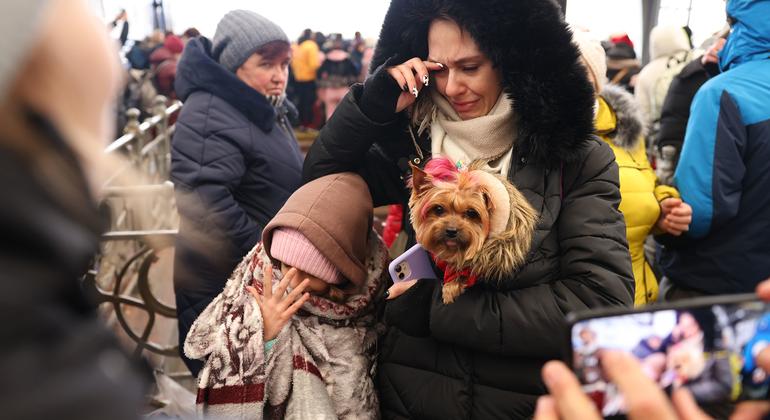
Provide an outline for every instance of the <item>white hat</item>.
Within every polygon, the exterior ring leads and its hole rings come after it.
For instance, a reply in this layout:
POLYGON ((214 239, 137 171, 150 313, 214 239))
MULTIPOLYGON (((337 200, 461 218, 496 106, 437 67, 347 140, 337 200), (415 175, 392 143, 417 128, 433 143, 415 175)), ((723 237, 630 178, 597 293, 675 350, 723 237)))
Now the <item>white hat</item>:
POLYGON ((9 86, 14 80, 39 30, 41 16, 47 2, 46 0, 5 0, 0 3, 0 58, 0 100, 3 100, 8 91, 9 86))
POLYGON ((599 40, 590 32, 581 30, 577 28, 573 28, 573 41, 579 48, 582 60, 596 84, 594 87, 597 93, 601 92, 606 82, 607 65, 606 62, 606 53, 599 40))

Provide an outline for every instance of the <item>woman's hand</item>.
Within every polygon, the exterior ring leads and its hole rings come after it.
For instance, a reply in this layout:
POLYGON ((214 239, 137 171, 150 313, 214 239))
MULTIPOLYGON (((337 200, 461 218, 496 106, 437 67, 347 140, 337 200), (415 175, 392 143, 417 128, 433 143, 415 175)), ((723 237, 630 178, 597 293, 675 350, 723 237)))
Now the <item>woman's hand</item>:
POLYGON ((278 334, 291 318, 310 297, 309 293, 303 293, 309 282, 308 278, 304 280, 287 295, 285 295, 286 289, 298 274, 295 268, 290 269, 281 280, 274 293, 272 289, 272 266, 268 264, 264 269, 263 290, 264 296, 260 295, 253 286, 247 286, 246 288, 255 298, 262 314, 264 332, 263 330, 264 341, 266 342, 276 338, 278 334))
POLYGON ((429 73, 431 71, 443 70, 444 66, 439 63, 428 61, 424 61, 419 58, 415 57, 399 65, 387 68, 386 70, 402 89, 402 92, 398 99, 396 107, 396 113, 400 112, 414 103, 423 87, 428 87, 430 78, 429 73))
MULTIPOLYGON (((631 355, 618 352, 606 352, 602 357, 602 366, 611 380, 617 385, 624 397, 629 419, 659 419, 672 420, 681 419, 700 420, 710 418, 699 409, 691 393, 685 389, 674 390, 671 403, 658 386, 645 375, 639 363, 631 355)), ((543 368, 543 377, 550 394, 539 398, 535 413, 535 420, 579 419, 602 419, 595 405, 583 391, 576 377, 562 362, 550 361, 543 368)))
POLYGON ((689 231, 689 225, 692 220, 692 207, 678 198, 666 198, 660 202, 661 213, 656 225, 661 230, 666 233, 676 236, 680 236, 684 232, 689 231))

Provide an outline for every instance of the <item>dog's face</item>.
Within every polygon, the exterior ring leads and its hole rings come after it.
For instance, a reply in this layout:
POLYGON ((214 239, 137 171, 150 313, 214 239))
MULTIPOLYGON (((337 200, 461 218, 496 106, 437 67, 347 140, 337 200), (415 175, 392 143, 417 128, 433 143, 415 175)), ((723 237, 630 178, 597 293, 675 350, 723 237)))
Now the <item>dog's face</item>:
POLYGON ((413 168, 412 193, 409 204, 417 241, 425 248, 447 263, 456 267, 462 267, 480 251, 489 233, 491 204, 485 188, 463 174, 453 180, 436 181, 417 168, 413 168))

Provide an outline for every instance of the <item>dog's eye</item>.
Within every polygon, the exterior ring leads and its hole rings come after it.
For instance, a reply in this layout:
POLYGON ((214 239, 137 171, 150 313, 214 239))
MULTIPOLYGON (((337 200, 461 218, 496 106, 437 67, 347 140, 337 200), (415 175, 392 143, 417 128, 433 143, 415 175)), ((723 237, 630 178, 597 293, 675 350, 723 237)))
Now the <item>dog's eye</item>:
POLYGON ((438 205, 433 208, 434 215, 440 216, 444 214, 445 213, 445 209, 442 206, 438 205))
POLYGON ((465 216, 470 219, 474 219, 475 220, 480 219, 480 215, 479 214, 476 210, 472 209, 470 209, 465 212, 465 216))

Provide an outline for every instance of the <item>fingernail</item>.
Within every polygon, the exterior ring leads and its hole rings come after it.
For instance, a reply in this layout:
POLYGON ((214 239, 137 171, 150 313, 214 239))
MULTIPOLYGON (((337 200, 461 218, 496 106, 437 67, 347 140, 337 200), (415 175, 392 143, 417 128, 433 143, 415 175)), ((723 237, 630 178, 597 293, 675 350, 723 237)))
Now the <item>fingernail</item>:
POLYGON ((436 62, 437 65, 442 69, 444 69, 444 65, 440 63, 436 62))
POLYGON ((384 293, 384 299, 388 299, 390 295, 390 291, 388 290, 387 289, 384 293))
POLYGON ((409 92, 408 85, 406 84, 405 83, 402 87, 403 92, 409 92))
POLYGON ((411 93, 416 97, 414 98, 417 98, 419 94, 419 92, 416 87, 415 87, 411 89, 411 93))
POLYGON ((423 76, 422 79, 424 85, 427 86, 429 85, 429 77, 427 74, 423 76))

